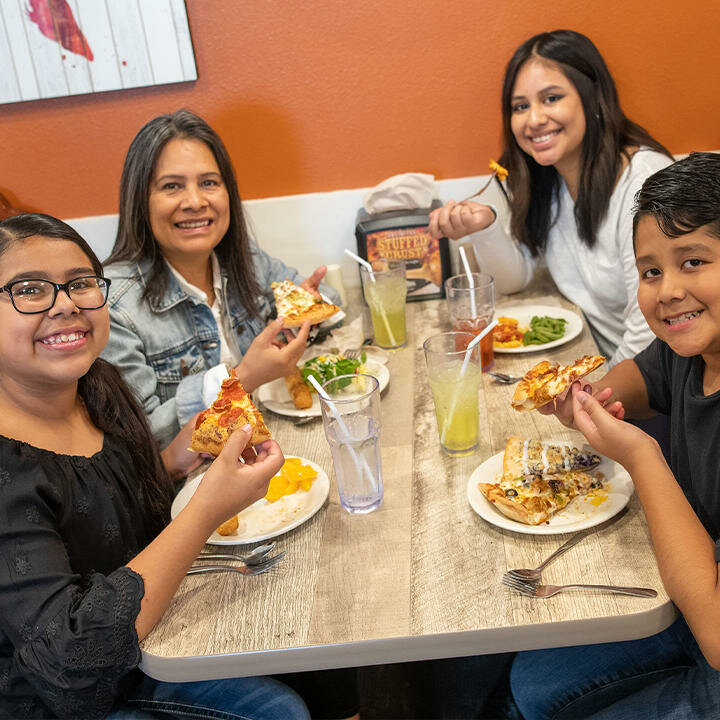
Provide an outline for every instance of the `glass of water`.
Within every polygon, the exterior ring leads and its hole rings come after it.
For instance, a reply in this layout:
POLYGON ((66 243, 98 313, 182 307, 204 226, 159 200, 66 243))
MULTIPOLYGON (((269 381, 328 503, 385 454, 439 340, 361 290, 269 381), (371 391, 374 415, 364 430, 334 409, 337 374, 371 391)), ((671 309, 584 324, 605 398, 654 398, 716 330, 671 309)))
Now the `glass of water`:
POLYGON ((331 450, 341 504, 349 513, 368 513, 380 506, 383 496, 383 485, 379 442, 381 423, 379 381, 371 375, 358 374, 339 376, 325 383, 323 387, 331 399, 332 405, 320 397, 324 429, 331 450))

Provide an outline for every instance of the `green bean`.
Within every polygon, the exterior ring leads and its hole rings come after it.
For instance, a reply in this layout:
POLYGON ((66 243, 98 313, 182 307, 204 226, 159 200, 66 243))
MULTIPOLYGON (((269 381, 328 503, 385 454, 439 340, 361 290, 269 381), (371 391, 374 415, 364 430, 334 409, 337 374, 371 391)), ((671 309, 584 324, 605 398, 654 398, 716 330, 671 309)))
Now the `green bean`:
POLYGON ((554 318, 547 316, 533 316, 530 323, 530 330, 524 334, 523 341, 523 345, 538 344, 544 344, 561 338, 565 333, 566 320, 562 318, 554 318))

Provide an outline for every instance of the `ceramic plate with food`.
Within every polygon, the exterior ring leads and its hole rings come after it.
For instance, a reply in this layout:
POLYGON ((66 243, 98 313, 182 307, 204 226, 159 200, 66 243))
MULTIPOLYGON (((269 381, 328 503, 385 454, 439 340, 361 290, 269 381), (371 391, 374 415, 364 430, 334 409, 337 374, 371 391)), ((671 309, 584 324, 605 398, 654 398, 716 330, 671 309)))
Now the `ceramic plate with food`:
MULTIPOLYGON (((234 534, 224 536, 214 532, 207 541, 208 544, 221 545, 240 545, 252 543, 272 538, 292 530, 308 520, 323 506, 328 495, 330 485, 327 473, 317 464, 304 458, 296 458, 304 465, 309 466, 318 473, 308 490, 298 489, 291 494, 282 495, 272 503, 263 498, 247 508, 238 515, 238 526, 234 534)), ((171 516, 173 520, 187 504, 202 480, 203 474, 186 483, 171 505, 171 516)))
MULTIPOLYGON (((316 392, 311 392, 311 404, 309 408, 300 409, 295 406, 284 379, 281 378, 261 386, 256 394, 257 399, 267 409, 278 414, 293 417, 318 417, 322 414, 316 392)), ((362 367, 366 373, 378 378, 381 393, 389 383, 390 373, 386 366, 368 357, 362 367)), ((346 391, 350 397, 354 389, 351 385, 346 391)))
MULTIPOLYGON (((503 472, 503 460, 505 453, 501 452, 488 459, 475 469, 468 480, 466 490, 469 503, 475 512, 488 522, 501 528, 524 534, 536 534, 540 535, 568 533, 595 526, 616 515, 627 505, 634 491, 632 480, 622 466, 606 457, 600 456, 600 464, 593 470, 602 475, 602 487, 586 495, 574 497, 568 505, 554 514, 548 522, 537 525, 531 525, 512 519, 500 511, 484 496, 479 487, 479 483, 497 483, 503 472)), ((567 445, 565 441, 551 440, 546 444, 567 445)))
POLYGON ((541 350, 546 350, 566 343, 578 336, 582 331, 583 325, 582 318, 576 313, 559 306, 537 305, 514 305, 512 306, 499 306, 495 308, 495 318, 511 318, 518 321, 518 327, 524 330, 530 330, 533 317, 559 319, 564 320, 564 333, 556 339, 547 342, 535 344, 521 344, 515 347, 503 347, 494 342, 494 352, 513 354, 535 352, 541 350))

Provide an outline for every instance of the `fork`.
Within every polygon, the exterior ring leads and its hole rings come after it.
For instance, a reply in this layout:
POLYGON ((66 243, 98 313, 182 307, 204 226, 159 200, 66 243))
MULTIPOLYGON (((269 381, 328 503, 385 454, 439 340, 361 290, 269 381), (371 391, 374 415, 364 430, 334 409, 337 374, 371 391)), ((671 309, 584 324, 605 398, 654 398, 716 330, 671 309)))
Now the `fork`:
POLYGON ((496 372, 492 372, 488 371, 487 374, 495 378, 499 383, 506 384, 513 384, 520 381, 522 378, 513 376, 503 373, 496 372))
POLYGON ((540 581, 542 570, 555 559, 568 550, 573 547, 588 535, 590 531, 586 530, 577 533, 562 545, 546 559, 535 569, 527 569, 521 568, 508 570, 503 577, 514 578, 521 580, 540 581))
POLYGON ((237 555, 230 553, 201 553, 196 560, 202 561, 207 560, 232 560, 243 563, 247 565, 256 565, 263 561, 267 556, 275 547, 276 543, 272 542, 267 544, 256 546, 248 555, 244 556, 237 555))
POLYGON ((470 200, 480 195, 489 187, 493 180, 496 176, 496 172, 497 171, 493 170, 488 180, 484 186, 478 191, 460 201, 462 203, 470 200))
POLYGON ((222 572, 230 572, 242 574, 248 576, 259 574, 268 571, 284 557, 286 551, 282 551, 276 555, 251 565, 194 565, 185 573, 187 575, 217 573, 222 572))
POLYGON ((503 577, 502 584, 521 593, 526 596, 531 597, 548 598, 567 589, 590 589, 625 595, 652 598, 657 596, 657 591, 649 588, 591 584, 568 584, 559 586, 539 584, 535 581, 525 581, 514 578, 503 577))

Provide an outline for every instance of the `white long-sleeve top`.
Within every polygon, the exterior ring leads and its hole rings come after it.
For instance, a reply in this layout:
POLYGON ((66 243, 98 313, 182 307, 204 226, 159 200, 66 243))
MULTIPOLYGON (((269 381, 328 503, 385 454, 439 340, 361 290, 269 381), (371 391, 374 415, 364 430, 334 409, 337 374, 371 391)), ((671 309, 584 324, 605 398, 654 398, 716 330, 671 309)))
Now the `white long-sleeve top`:
MULTIPOLYGON (((565 184, 561 181, 560 195, 553 209, 554 222, 549 232, 545 256, 549 272, 561 293, 581 308, 590 325, 601 352, 610 358, 609 366, 634 356, 648 345, 654 337, 638 307, 637 298, 638 280, 632 240, 632 209, 635 195, 649 176, 673 162, 667 156, 644 147, 636 152, 622 174, 611 196, 607 212, 598 229, 594 247, 590 248, 579 238, 573 212, 574 204, 565 184)), ((509 229, 509 217, 507 213, 483 231, 469 235, 482 270, 494 276, 497 290, 502 293, 512 293, 523 289, 532 278, 536 263, 527 249, 512 238, 509 229)))

